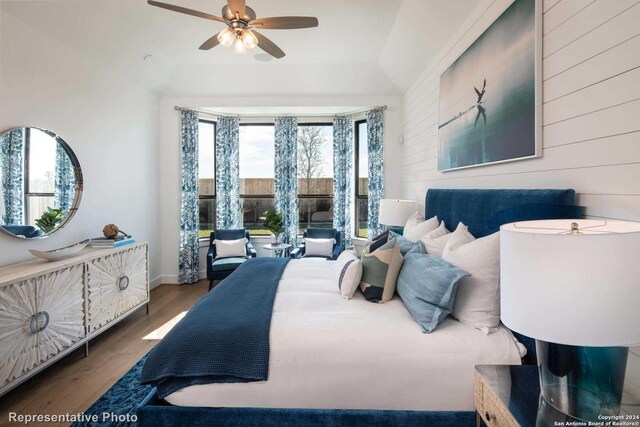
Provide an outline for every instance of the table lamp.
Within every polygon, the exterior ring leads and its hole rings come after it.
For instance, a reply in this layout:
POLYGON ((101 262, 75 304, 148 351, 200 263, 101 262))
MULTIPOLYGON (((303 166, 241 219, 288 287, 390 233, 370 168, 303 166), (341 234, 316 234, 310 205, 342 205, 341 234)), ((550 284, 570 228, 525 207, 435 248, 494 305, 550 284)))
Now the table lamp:
POLYGON ((380 203, 378 223, 385 225, 391 230, 402 234, 402 230, 396 227, 404 227, 407 220, 417 211, 416 202, 412 200, 388 199, 382 199, 380 203))
POLYGON ((604 415, 617 415, 620 409, 626 366, 628 347, 640 343, 640 239, 640 223, 614 220, 589 220, 575 219, 518 222, 501 226, 501 321, 515 332, 535 338, 542 399, 559 411, 579 420, 601 422, 604 415))

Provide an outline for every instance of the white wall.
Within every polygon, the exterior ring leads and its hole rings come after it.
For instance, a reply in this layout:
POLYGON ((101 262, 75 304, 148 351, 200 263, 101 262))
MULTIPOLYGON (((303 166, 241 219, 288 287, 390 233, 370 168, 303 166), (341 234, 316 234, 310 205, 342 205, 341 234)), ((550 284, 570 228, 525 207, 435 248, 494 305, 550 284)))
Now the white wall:
MULTIPOLYGON (((394 166, 400 163, 399 141, 401 124, 401 113, 400 96, 334 96, 318 97, 314 96, 256 97, 231 97, 200 98, 184 97, 163 97, 160 101, 160 150, 159 159, 161 167, 159 176, 161 221, 161 274, 163 283, 177 283, 178 269, 180 186, 179 174, 180 166, 179 113, 174 110, 174 106, 197 108, 215 107, 219 110, 225 107, 316 107, 371 106, 387 104, 388 108, 385 112, 385 163, 387 167, 385 177, 385 192, 388 197, 399 197, 401 190, 400 173, 394 166)), ((201 248, 201 272, 206 268, 203 257, 207 248, 201 248)), ((253 245, 259 248, 259 242, 253 245)))
MULTIPOLYGON (((575 188, 581 203, 590 215, 640 220, 640 42, 640 4, 635 0, 545 0, 543 24, 543 158, 443 173, 437 171, 437 137, 439 75, 511 4, 511 0, 484 0, 431 64, 424 71, 403 97, 403 134, 406 142, 402 147, 402 194, 423 203, 427 188, 575 188)), ((640 352, 636 349, 630 355, 627 389, 640 398, 640 352)))
POLYGON ((416 78, 438 53, 443 45, 464 21, 468 15, 478 4, 481 0, 403 0, 393 25, 378 59, 378 64, 396 86, 405 92, 416 78))
POLYGON ((115 223, 138 239, 150 241, 150 275, 153 280, 158 274, 159 249, 157 235, 157 154, 155 141, 158 130, 157 97, 117 76, 12 16, 4 11, 1 17, 0 128, 5 129, 17 126, 35 126, 49 129, 59 134, 73 149, 81 164, 84 177, 84 192, 78 213, 65 228, 45 239, 25 241, 0 234, 0 266, 31 259, 28 249, 53 249, 84 239, 100 235, 103 226, 108 223, 115 223))

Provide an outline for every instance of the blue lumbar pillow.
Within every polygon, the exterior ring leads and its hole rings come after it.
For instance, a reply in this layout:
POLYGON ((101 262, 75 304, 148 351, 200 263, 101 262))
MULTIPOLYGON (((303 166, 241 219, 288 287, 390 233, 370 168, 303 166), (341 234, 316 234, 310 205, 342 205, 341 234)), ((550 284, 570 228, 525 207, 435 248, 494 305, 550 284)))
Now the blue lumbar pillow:
POLYGON ((397 282, 397 290, 405 305, 413 317, 422 327, 425 333, 432 332, 443 319, 452 312, 458 285, 461 279, 470 275, 439 257, 413 252, 409 252, 404 259, 404 263, 397 282))

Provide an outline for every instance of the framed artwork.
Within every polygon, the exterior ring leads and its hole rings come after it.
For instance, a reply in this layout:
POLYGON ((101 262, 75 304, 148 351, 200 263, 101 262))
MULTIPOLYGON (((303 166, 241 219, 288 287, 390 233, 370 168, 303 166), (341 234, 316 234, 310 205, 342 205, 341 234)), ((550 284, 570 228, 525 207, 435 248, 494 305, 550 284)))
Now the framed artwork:
POLYGON ((541 156, 541 107, 542 25, 541 0, 515 0, 466 50, 440 77, 438 149, 438 171, 444 171, 537 157, 541 156))

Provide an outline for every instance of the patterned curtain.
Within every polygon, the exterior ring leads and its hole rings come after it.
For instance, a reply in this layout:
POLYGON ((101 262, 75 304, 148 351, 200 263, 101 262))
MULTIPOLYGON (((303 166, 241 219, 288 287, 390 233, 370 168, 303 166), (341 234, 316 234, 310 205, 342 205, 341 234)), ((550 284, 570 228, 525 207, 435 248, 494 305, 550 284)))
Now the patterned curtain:
POLYGON ((334 174, 334 195, 333 218, 333 225, 340 233, 343 248, 350 246, 352 234, 351 218, 352 214, 353 180, 353 155, 354 127, 352 118, 349 116, 338 116, 334 118, 333 132, 334 174))
POLYGON ((220 116, 217 123, 216 138, 216 215, 217 219, 216 223, 218 229, 232 229, 240 227, 239 215, 241 210, 239 196, 240 187, 239 174, 239 118, 235 117, 228 117, 220 116))
POLYGON ((63 209, 63 215, 66 216, 73 205, 75 196, 75 173, 74 168, 68 155, 62 145, 58 142, 56 149, 55 177, 54 188, 54 207, 63 209))
POLYGON ((291 244, 295 246, 297 242, 298 228, 298 190, 297 167, 297 144, 298 122, 296 118, 290 117, 275 118, 275 207, 277 211, 282 214, 285 231, 283 235, 283 243, 291 244))
POLYGON ((180 232, 179 265, 179 275, 178 279, 180 284, 193 283, 199 281, 199 213, 198 198, 199 194, 198 167, 198 141, 199 119, 198 113, 191 111, 181 111, 181 199, 180 232))
POLYGON ((367 112, 366 117, 367 123, 368 145, 368 173, 369 177, 368 190, 368 236, 375 236, 382 232, 384 227, 379 224, 379 214, 380 202, 384 193, 384 145, 383 141, 384 129, 384 117, 383 108, 376 108, 367 112))
POLYGON ((21 225, 24 223, 23 213, 24 195, 23 197, 24 179, 24 161, 23 157, 24 133, 24 128, 18 128, 4 134, 0 139, 0 169, 4 211, 1 217, 2 224, 21 225))

